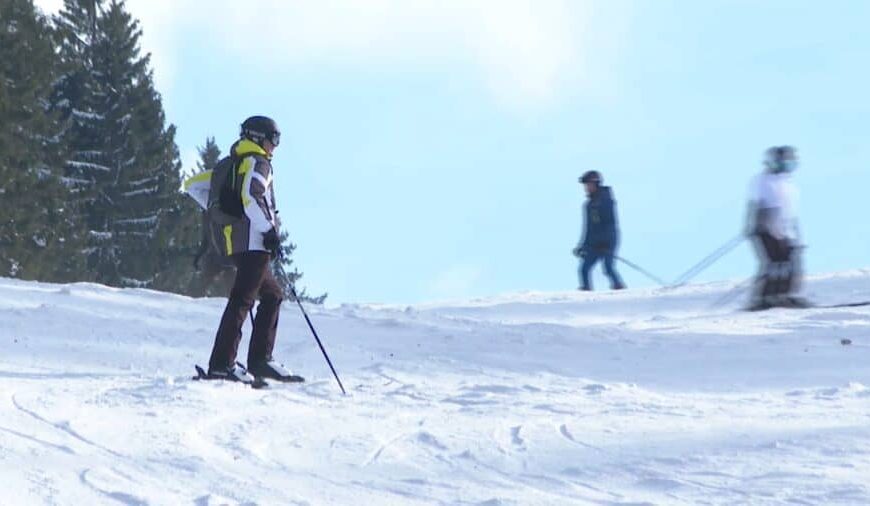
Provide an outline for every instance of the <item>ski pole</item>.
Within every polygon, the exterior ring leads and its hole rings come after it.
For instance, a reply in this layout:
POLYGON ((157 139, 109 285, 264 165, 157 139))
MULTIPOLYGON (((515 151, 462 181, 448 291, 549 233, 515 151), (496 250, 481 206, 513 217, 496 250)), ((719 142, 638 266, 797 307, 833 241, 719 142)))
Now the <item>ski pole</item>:
MULTIPOLYGON (((292 283, 290 283, 289 286, 290 293, 300 309, 308 326, 314 337, 341 390, 344 396, 346 392, 328 355, 313 325, 298 296, 292 283)), ((276 263, 282 274, 282 278, 289 279, 279 259, 276 263)))
POLYGON ((682 286, 709 267, 740 244, 746 237, 741 233, 713 252, 695 265, 678 278, 674 283, 669 286, 672 288, 682 286))
POLYGON ((723 305, 729 302, 742 292, 747 288, 753 284, 751 283, 757 279, 753 276, 737 285, 711 304, 710 308, 715 308, 723 305))
POLYGON ((643 274, 649 278, 662 286, 667 286, 667 283, 662 280, 656 276, 650 273, 639 266, 635 264, 624 258, 617 256, 616 259, 622 262, 628 266, 643 274))
POLYGON ((292 295, 303 314, 304 318, 327 362, 343 394, 346 395, 346 392, 329 357, 317 333, 295 290, 291 283, 290 290, 292 295))

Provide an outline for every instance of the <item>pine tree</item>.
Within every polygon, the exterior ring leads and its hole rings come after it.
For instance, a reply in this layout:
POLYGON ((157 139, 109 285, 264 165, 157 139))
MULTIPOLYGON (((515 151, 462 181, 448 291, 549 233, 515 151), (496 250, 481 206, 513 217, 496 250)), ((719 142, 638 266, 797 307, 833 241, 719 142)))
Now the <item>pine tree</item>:
POLYGON ((56 60, 51 41, 49 23, 35 8, 32 0, 1 0, 0 5, 0 215, 0 275, 51 281, 70 281, 81 268, 81 257, 78 253, 81 241, 80 230, 73 221, 75 208, 68 201, 68 190, 62 183, 57 165, 62 148, 57 139, 59 124, 49 109, 49 100, 56 75, 56 60))
POLYGON ((96 52, 98 63, 103 70, 102 84, 117 95, 107 105, 106 122, 110 129, 108 140, 115 172, 113 184, 103 191, 105 207, 111 214, 111 231, 114 245, 119 251, 116 270, 121 286, 153 286, 155 278, 181 263, 175 252, 187 248, 184 236, 177 237, 179 222, 171 215, 182 216, 187 204, 179 193, 181 182, 181 166, 175 140, 175 126, 167 127, 160 97, 154 87, 148 56, 140 57, 138 43, 141 34, 138 25, 124 9, 122 3, 113 1, 97 23, 102 36, 96 52))
POLYGON ((154 286, 156 278, 179 261, 170 254, 184 247, 178 237, 178 216, 185 205, 179 193, 181 172, 173 125, 167 127, 160 97, 155 90, 148 55, 142 56, 139 51, 141 32, 138 23, 125 11, 123 2, 98 0, 65 0, 63 9, 55 19, 57 37, 65 72, 57 89, 55 104, 63 112, 66 123, 64 139, 72 149, 66 164, 67 177, 74 183, 78 198, 84 210, 82 218, 89 231, 88 266, 95 281, 116 286, 154 286))
POLYGON ((207 137, 205 145, 202 147, 198 147, 198 153, 201 159, 197 161, 197 167, 200 172, 213 169, 221 159, 221 152, 219 147, 216 142, 214 137, 207 137))
MULTIPOLYGON (((65 179, 72 187, 74 204, 82 211, 78 218, 88 231, 87 272, 81 278, 112 285, 148 287, 196 295, 226 293, 221 287, 207 288, 202 294, 194 287, 196 275, 192 264, 201 236, 200 212, 194 202, 181 193, 181 167, 175 141, 175 127, 166 123, 159 94, 155 91, 148 56, 139 54, 140 29, 119 0, 64 0, 64 8, 54 19, 61 73, 52 101, 63 122, 62 141, 69 147, 64 166, 65 179)), ((221 155, 213 139, 209 139, 202 151, 200 169, 215 163, 221 155)), ((294 269, 282 282, 293 283, 302 275, 294 269)), ((289 255, 296 246, 286 241, 286 267, 290 267, 289 255)), ((326 295, 308 299, 321 303, 326 295)))
POLYGON ((65 175, 81 211, 79 221, 88 229, 87 271, 82 273, 81 279, 108 282, 118 279, 107 272, 109 266, 113 267, 117 253, 111 242, 112 237, 108 213, 100 212, 107 198, 105 191, 115 179, 106 135, 105 114, 108 96, 99 78, 103 73, 97 69, 96 53, 100 38, 97 29, 97 20, 102 0, 65 0, 63 10, 54 18, 55 32, 62 71, 53 101, 64 122, 63 142, 68 147, 68 156, 64 163, 65 175))

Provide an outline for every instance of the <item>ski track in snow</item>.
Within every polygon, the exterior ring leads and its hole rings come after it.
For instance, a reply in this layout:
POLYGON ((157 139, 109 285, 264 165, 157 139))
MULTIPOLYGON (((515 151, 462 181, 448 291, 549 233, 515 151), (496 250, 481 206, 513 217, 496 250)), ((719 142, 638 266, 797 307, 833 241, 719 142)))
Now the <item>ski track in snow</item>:
MULTIPOLYGON (((226 504, 445 504, 475 505, 580 504, 609 505, 674 504, 870 504, 870 307, 739 312, 737 300, 722 308, 715 305, 735 284, 717 283, 674 289, 585 294, 528 292, 481 300, 413 306, 353 305, 309 309, 350 395, 342 396, 302 320, 291 305, 283 308, 276 356, 309 382, 255 390, 236 384, 190 381, 194 363, 205 363, 224 300, 190 298, 144 290, 119 290, 91 284, 54 285, 0 279, 0 481, 4 486, 3 504, 189 504, 199 506, 226 504)), ((816 278, 808 284, 808 297, 823 304, 870 299, 870 272, 853 272, 816 278)))

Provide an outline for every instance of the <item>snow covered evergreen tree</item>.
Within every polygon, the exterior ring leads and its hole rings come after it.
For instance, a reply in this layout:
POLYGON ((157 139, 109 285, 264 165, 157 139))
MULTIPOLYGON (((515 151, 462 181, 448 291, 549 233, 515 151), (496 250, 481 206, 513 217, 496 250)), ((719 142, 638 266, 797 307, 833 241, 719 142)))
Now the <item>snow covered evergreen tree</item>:
POLYGON ((7 276, 50 281, 69 281, 75 279, 82 266, 80 251, 81 230, 74 221, 74 203, 69 202, 67 188, 61 183, 59 165, 63 148, 57 137, 60 128, 55 116, 49 110, 49 101, 56 74, 55 56, 50 38, 49 22, 36 10, 32 0, 0 0, 0 216, 0 276, 7 276))
POLYGON ((178 221, 170 218, 184 205, 178 192, 181 178, 178 151, 174 141, 175 127, 166 124, 160 96, 155 90, 148 55, 142 56, 139 50, 140 29, 120 1, 88 0, 65 0, 63 9, 55 18, 57 39, 64 72, 58 84, 55 102, 66 123, 64 138, 71 150, 65 165, 66 175, 74 185, 83 210, 82 219, 89 231, 88 268, 94 281, 116 286, 152 286, 159 274, 181 260, 171 256, 180 248, 178 221))
MULTIPOLYGON (((198 275, 192 263, 201 240, 201 215, 195 204, 181 193, 181 166, 175 141, 175 127, 166 123, 160 96, 155 90, 148 55, 142 56, 139 49, 140 30, 138 22, 127 13, 122 0, 64 0, 63 9, 54 18, 60 72, 51 104, 62 120, 61 144, 67 148, 62 170, 73 194, 69 200, 80 212, 76 217, 87 231, 87 247, 82 250, 88 266, 76 279, 93 281, 115 286, 147 287, 195 295, 213 294, 210 289, 203 294, 193 288, 198 275)), ((212 137, 201 152, 200 169, 216 164, 221 153, 212 137)), ((285 234, 282 240, 287 258, 284 266, 291 267, 290 255, 295 248, 285 234)), ((302 275, 294 269, 281 279, 285 285, 295 282, 302 275)), ((325 296, 309 298, 302 289, 299 295, 314 302, 322 302, 325 296)))

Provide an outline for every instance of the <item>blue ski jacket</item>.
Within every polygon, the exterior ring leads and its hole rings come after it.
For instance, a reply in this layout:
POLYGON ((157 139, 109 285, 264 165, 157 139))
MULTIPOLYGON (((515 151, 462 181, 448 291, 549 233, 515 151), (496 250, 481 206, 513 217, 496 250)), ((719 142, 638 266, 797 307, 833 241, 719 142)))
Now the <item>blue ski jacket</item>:
POLYGON ((585 206, 585 233, 580 247, 585 251, 591 253, 613 253, 618 245, 619 235, 615 201, 610 187, 602 186, 587 199, 585 206))

